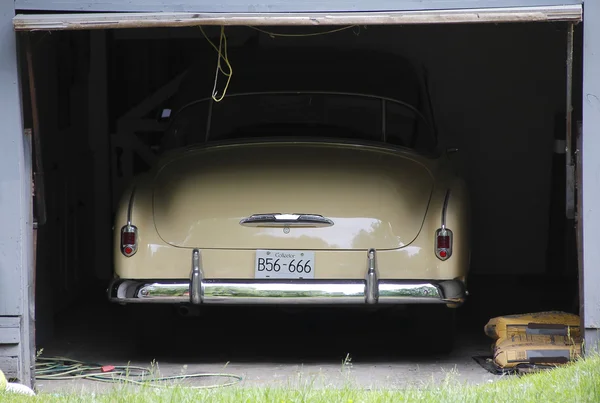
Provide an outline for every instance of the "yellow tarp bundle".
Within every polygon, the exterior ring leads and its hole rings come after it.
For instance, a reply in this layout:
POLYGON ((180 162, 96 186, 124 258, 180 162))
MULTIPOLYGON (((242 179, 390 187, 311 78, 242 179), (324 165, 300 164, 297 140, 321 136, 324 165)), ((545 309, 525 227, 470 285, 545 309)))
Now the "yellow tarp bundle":
POLYGON ((581 356, 581 343, 579 340, 561 336, 518 335, 507 339, 499 339, 494 348, 493 360, 495 364, 502 368, 511 368, 523 364, 546 365, 557 365, 564 364, 581 356))
POLYGON ((502 316, 490 319, 485 326, 484 330, 486 334, 493 339, 503 339, 508 337, 512 334, 524 333, 531 334, 558 334, 562 329, 565 336, 577 337, 581 337, 580 326, 580 319, 578 315, 554 311, 549 312, 544 312, 502 316))
POLYGON ((526 314, 502 316, 491 319, 484 328, 486 334, 496 340, 493 349, 493 360, 496 365, 502 368, 512 368, 523 364, 530 365, 555 365, 564 364, 582 355, 582 348, 579 316, 561 312, 542 312, 526 314))

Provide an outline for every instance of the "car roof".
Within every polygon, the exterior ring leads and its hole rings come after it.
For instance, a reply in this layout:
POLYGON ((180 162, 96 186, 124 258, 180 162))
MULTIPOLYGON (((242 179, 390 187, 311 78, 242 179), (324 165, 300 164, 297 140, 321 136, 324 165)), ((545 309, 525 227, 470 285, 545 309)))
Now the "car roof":
MULTIPOLYGON (((422 82, 413 65, 405 58, 392 54, 368 50, 342 50, 329 48, 299 47, 275 47, 271 48, 244 48, 228 50, 228 59, 232 67, 233 73, 227 92, 229 95, 260 92, 287 92, 304 91, 348 93, 369 95, 401 101, 423 111, 423 91, 422 82)), ((176 111, 191 102, 210 97, 214 86, 217 52, 213 51, 208 57, 197 61, 189 68, 173 100, 172 110, 176 111)), ((220 73, 218 85, 220 95, 227 79, 224 75, 220 73)), ((221 66, 228 71, 222 59, 221 66)))

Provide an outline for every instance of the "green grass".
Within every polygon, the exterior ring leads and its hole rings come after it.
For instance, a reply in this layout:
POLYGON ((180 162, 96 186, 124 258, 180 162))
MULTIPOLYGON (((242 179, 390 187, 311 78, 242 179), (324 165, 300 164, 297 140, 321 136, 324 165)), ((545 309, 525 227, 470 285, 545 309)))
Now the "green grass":
POLYGON ((328 403, 393 402, 521 402, 600 402, 600 356, 594 356, 557 369, 518 377, 504 377, 492 383, 473 386, 462 384, 451 374, 440 384, 433 384, 396 390, 364 390, 350 385, 340 388, 317 387, 311 382, 302 381, 288 387, 230 387, 221 389, 201 390, 193 390, 177 385, 166 388, 143 387, 135 389, 125 385, 116 385, 105 393, 97 394, 47 394, 41 393, 35 397, 0 394, 0 401, 20 403, 31 402, 57 403, 76 402, 144 403, 149 402, 191 402, 232 403, 259 402, 287 403, 306 402, 328 403))

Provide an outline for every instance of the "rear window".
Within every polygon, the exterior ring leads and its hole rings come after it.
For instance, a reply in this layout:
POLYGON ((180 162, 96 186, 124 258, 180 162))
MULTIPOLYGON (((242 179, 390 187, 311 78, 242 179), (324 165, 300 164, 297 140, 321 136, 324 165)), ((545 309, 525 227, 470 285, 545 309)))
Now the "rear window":
POLYGON ((218 103, 208 99, 194 102, 183 107, 172 118, 170 129, 166 135, 165 149, 213 141, 259 137, 323 137, 384 142, 428 152, 433 146, 433 137, 422 117, 404 104, 369 96, 323 93, 260 93, 262 94, 230 95, 218 103))

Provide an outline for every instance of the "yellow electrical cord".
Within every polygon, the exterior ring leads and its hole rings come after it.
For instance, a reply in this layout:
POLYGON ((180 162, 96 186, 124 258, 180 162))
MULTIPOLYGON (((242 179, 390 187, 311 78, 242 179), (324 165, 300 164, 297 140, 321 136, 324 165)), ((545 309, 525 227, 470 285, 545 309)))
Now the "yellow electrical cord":
MULTIPOLYGON (((228 58, 227 49, 227 37, 225 33, 225 27, 221 26, 219 41, 219 45, 218 46, 210 40, 201 26, 198 26, 203 35, 208 42, 218 54, 217 67, 215 73, 215 78, 212 95, 212 99, 216 102, 220 102, 225 97, 233 74, 233 70, 228 58), (227 80, 221 96, 217 97, 218 92, 217 89, 219 72, 226 76, 227 80), (227 67, 228 71, 224 70, 221 64, 221 60, 223 60, 227 67)), ((268 35, 272 37, 307 37, 323 35, 339 32, 360 26, 352 25, 327 31, 301 34, 286 34, 270 32, 253 26, 247 26, 247 27, 268 35)))
POLYGON ((220 102, 225 96, 227 92, 231 78, 233 74, 233 70, 231 65, 228 59, 227 50, 227 38, 225 34, 225 27, 221 26, 219 42, 218 48, 209 38, 206 34, 201 26, 198 27, 211 46, 217 51, 218 55, 217 68, 215 74, 215 81, 214 83, 212 97, 215 102, 220 102), (228 78, 224 88, 221 96, 217 99, 217 92, 218 77, 219 71, 228 78), (221 58, 224 61, 229 71, 227 72, 223 70, 221 63, 221 58), (224 48, 224 51, 221 49, 224 48))
POLYGON ((246 26, 255 30, 268 35, 272 37, 307 37, 323 35, 339 32, 356 27, 358 25, 347 26, 327 31, 301 34, 287 34, 270 32, 253 26, 246 26))

